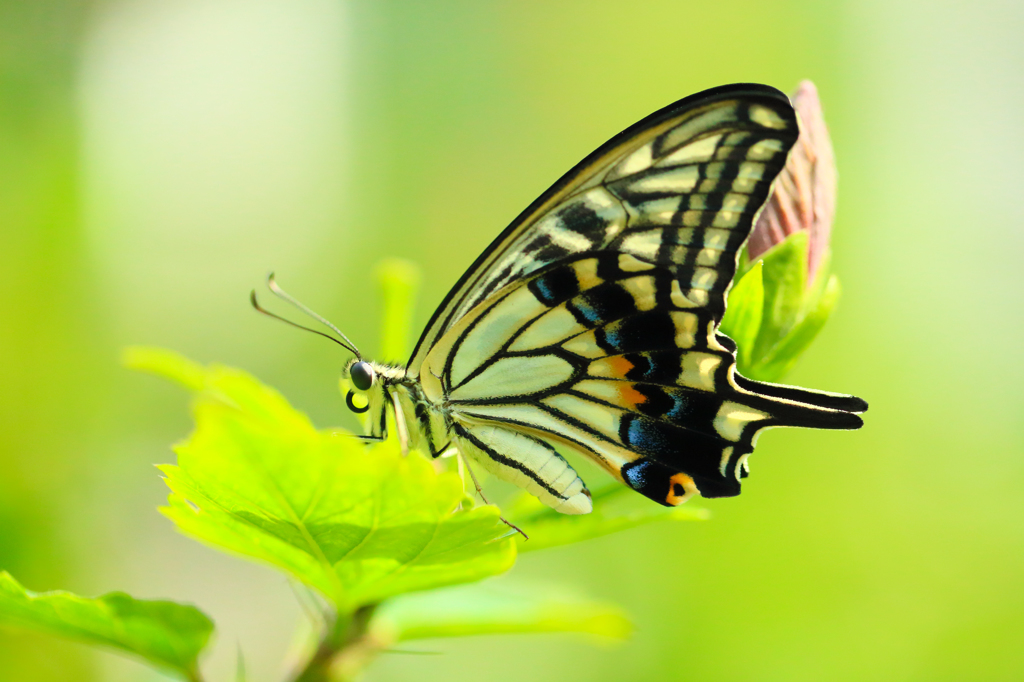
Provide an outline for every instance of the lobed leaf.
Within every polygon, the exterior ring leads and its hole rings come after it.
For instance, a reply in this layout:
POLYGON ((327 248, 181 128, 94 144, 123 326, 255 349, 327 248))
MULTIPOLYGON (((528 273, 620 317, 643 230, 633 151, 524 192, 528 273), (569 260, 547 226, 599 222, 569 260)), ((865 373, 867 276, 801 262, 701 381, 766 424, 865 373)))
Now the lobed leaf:
POLYGON ((214 626, 211 620, 196 608, 168 601, 137 600, 124 593, 110 593, 97 598, 87 598, 63 591, 36 593, 27 590, 7 572, 0 572, 0 624, 12 627, 67 637, 88 643, 106 646, 142 659, 188 680, 198 680, 197 659, 210 639, 214 626))
POLYGON ((537 585, 514 587, 488 584, 458 587, 399 597, 380 606, 371 622, 369 632, 382 648, 398 642, 420 639, 490 634, 569 632, 590 634, 613 639, 625 639, 631 634, 632 624, 623 611, 615 605, 572 594, 561 588, 537 585))
MULTIPOLYGON (((507 571, 515 561, 515 547, 494 506, 459 509, 464 494, 461 479, 454 473, 436 473, 429 461, 415 453, 403 458, 394 442, 367 447, 345 431, 320 432, 279 394, 241 371, 215 366, 202 369, 203 385, 197 394, 194 409, 196 429, 186 441, 176 447, 178 465, 160 467, 172 492, 163 511, 184 533, 211 546, 273 565, 321 592, 343 612, 402 593, 473 581, 507 571)), ((194 375, 195 364, 167 351, 137 350, 129 357, 134 367, 172 378, 194 375)))

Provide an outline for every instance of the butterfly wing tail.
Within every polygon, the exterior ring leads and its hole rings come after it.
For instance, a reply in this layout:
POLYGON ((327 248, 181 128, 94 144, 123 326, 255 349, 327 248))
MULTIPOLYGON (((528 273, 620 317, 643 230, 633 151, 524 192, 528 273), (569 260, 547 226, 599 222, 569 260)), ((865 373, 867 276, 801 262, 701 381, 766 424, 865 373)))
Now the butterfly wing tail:
POLYGON ((851 430, 860 428, 864 423, 859 414, 867 411, 868 405, 865 401, 855 396, 812 390, 777 384, 756 381, 734 374, 734 383, 744 393, 750 393, 765 401, 763 405, 758 405, 770 413, 778 425, 810 428, 851 430))

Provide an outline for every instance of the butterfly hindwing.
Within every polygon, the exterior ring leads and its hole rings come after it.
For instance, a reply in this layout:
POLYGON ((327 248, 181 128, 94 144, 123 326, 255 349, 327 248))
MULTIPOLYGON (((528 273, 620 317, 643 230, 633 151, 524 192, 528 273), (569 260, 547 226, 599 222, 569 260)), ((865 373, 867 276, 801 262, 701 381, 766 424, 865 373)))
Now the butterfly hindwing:
POLYGON ((751 382, 735 374, 734 347, 717 333, 715 319, 706 311, 673 308, 670 293, 672 279, 654 269, 640 271, 621 268, 618 254, 604 253, 558 263, 497 293, 457 324, 424 365, 438 381, 431 392, 443 397, 474 447, 493 459, 525 458, 528 448, 503 450, 493 442, 484 447, 466 433, 492 426, 551 439, 594 459, 633 488, 663 504, 678 504, 697 491, 707 497, 738 495, 740 479, 746 475, 745 462, 760 429, 772 426, 806 426, 828 428, 857 428, 861 419, 847 410, 859 408, 857 399, 751 382), (459 365, 459 358, 471 358, 471 364, 459 365))

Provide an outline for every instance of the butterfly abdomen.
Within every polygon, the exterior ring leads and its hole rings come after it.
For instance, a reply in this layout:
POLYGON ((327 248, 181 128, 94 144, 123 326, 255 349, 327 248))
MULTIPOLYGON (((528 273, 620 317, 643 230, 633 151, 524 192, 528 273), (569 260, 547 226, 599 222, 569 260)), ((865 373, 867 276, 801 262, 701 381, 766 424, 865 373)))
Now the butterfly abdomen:
POLYGON ((502 479, 522 487, 556 510, 563 513, 576 514, 589 513, 593 508, 589 491, 576 472, 552 446, 544 441, 521 432, 488 424, 463 422, 453 425, 461 453, 471 456, 490 472, 502 479))

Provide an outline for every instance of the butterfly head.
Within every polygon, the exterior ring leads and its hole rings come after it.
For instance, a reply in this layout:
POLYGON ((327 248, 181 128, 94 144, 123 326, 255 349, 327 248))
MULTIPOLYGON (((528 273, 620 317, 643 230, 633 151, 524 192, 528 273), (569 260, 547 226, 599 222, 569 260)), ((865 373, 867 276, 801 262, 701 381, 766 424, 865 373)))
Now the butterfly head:
POLYGON ((341 378, 351 386, 346 395, 346 403, 349 409, 357 414, 368 413, 366 421, 369 436, 380 437, 385 436, 386 424, 385 413, 393 398, 389 396, 389 387, 402 382, 405 376, 405 370, 400 367, 364 360, 360 355, 346 363, 341 378))
POLYGON ((381 402, 376 394, 383 393, 382 381, 373 363, 365 361, 359 356, 349 361, 343 371, 343 379, 347 379, 354 388, 349 390, 346 396, 346 403, 350 410, 357 413, 364 413, 376 402, 381 402), (357 406, 355 399, 357 389, 361 393, 365 393, 368 400, 363 406, 357 406))

